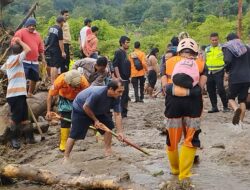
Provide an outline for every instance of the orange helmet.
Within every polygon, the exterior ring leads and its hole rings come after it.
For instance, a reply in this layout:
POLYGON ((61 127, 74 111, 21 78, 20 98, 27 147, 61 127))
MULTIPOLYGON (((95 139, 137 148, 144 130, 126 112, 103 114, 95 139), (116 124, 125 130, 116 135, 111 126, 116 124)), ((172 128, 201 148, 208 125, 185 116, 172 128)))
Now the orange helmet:
POLYGON ((183 50, 184 49, 190 49, 194 51, 196 53, 198 53, 199 47, 198 49, 198 45, 193 39, 189 38, 186 38, 182 39, 179 43, 177 48, 177 52, 179 52, 183 50))

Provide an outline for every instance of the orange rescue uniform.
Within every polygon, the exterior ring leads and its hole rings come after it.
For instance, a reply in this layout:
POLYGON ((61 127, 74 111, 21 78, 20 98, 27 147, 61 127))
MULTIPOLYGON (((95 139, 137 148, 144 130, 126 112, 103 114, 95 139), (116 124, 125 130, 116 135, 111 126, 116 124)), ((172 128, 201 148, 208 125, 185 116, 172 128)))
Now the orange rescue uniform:
MULTIPOLYGON (((196 148, 200 146, 199 133, 201 132, 200 127, 200 117, 202 112, 203 106, 202 99, 202 95, 196 96, 176 97, 178 96, 167 95, 165 104, 166 106, 165 114, 166 118, 167 138, 167 146, 166 150, 169 160, 172 174, 179 175, 179 179, 182 180, 186 178, 191 176, 191 170, 196 150, 196 148), (182 137, 182 133, 184 133, 184 140, 179 156, 178 145, 182 137)), ((166 61, 166 79, 167 84, 172 84, 172 74, 175 66, 179 61, 183 59, 181 56, 174 56, 166 61)), ((199 69, 200 74, 202 74, 205 67, 205 63, 200 59, 196 59, 196 63, 199 69)))
POLYGON ((144 52, 139 49, 135 49, 133 53, 135 53, 140 61, 141 61, 143 68, 143 69, 138 71, 135 67, 134 61, 133 60, 130 54, 129 59, 129 60, 131 64, 131 78, 136 77, 144 76, 146 74, 147 70, 146 56, 144 52))
POLYGON ((73 88, 65 82, 64 75, 64 73, 62 74, 56 78, 53 85, 49 91, 49 94, 52 96, 60 95, 60 96, 65 98, 71 101, 73 101, 78 93, 82 91, 84 89, 88 87, 89 87, 89 83, 85 77, 83 76, 81 76, 81 82, 79 87, 75 88, 73 88))

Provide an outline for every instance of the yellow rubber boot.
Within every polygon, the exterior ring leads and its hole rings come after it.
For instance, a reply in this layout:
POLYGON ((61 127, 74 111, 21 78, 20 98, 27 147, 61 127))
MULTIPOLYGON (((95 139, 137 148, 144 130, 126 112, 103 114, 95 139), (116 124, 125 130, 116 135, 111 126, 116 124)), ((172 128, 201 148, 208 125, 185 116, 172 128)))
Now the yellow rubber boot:
POLYGON ((59 150, 62 152, 66 151, 65 150, 66 143, 70 132, 70 128, 61 128, 60 141, 59 150))
POLYGON ((167 147, 166 149, 166 153, 167 153, 170 165, 171 173, 174 175, 178 175, 179 173, 179 162, 178 149, 174 151, 169 151, 167 147))
POLYGON ((180 169, 179 180, 183 180, 183 179, 191 177, 191 169, 193 165, 194 159, 196 152, 196 148, 192 148, 184 146, 182 146, 181 149, 180 153, 179 168, 180 169))

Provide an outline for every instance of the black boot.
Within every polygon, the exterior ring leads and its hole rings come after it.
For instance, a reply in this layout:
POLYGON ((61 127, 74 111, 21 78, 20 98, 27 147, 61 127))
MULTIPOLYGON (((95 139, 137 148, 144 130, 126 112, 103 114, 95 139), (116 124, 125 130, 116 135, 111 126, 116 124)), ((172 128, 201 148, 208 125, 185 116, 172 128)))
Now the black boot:
POLYGON ((21 147, 19 139, 18 140, 20 132, 19 131, 19 127, 17 126, 11 126, 10 131, 10 141, 12 148, 17 149, 19 149, 21 147))
POLYGON ((212 109, 207 112, 210 113, 214 113, 219 112, 218 108, 216 107, 212 107, 212 109))
POLYGON ((19 149, 21 146, 19 140, 16 138, 11 138, 10 142, 12 147, 12 148, 17 149, 19 149))

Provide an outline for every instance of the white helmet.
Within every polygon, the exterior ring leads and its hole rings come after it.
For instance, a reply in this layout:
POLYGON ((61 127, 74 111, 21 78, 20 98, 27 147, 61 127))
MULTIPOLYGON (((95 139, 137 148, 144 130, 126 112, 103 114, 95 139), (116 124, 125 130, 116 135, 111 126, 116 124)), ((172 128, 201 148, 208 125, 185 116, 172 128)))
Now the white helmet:
POLYGON ((198 45, 193 39, 189 38, 186 38, 182 39, 179 43, 177 48, 177 52, 179 52, 183 50, 184 49, 190 49, 194 51, 196 53, 198 53, 199 47, 198 49, 198 45))

